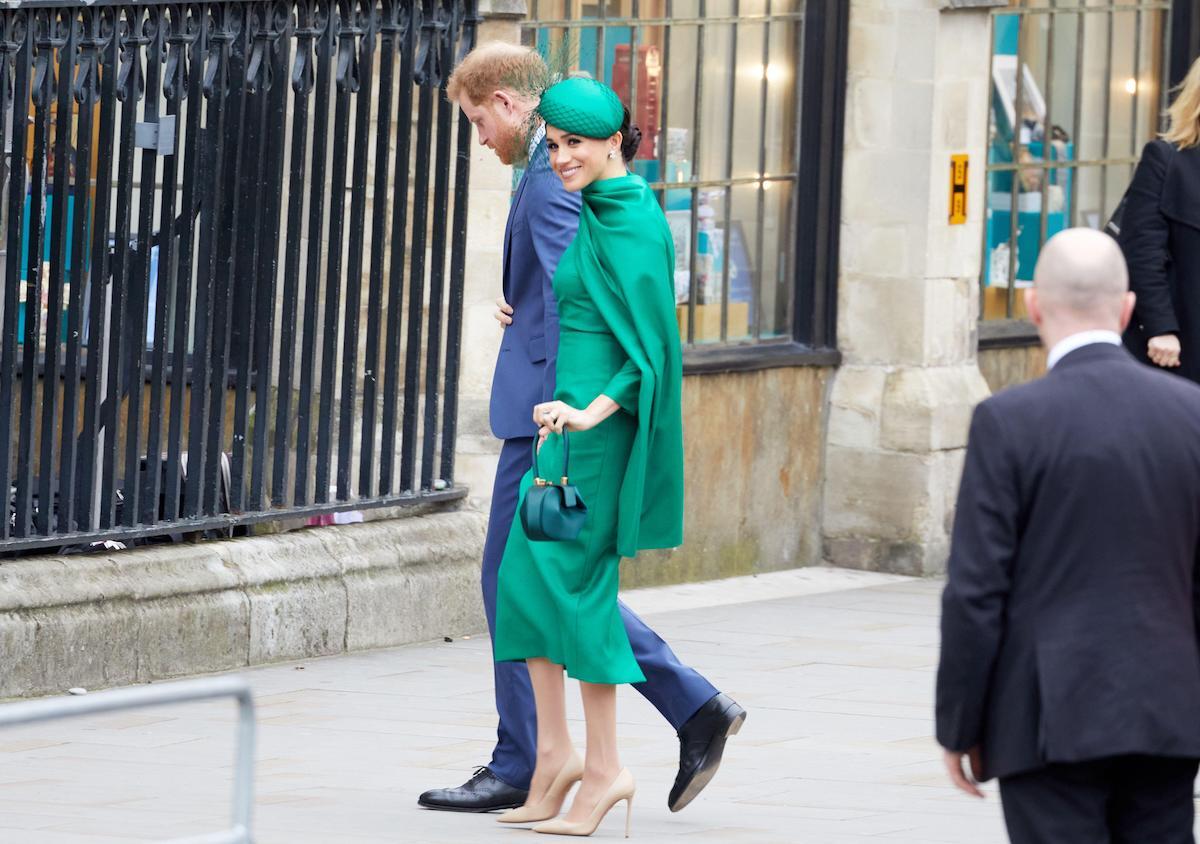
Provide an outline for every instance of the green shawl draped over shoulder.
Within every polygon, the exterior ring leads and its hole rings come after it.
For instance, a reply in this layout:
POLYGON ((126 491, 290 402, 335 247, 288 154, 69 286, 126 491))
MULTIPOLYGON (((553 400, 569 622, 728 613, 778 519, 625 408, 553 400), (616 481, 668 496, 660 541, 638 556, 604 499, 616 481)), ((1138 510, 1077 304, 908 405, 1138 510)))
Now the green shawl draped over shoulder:
POLYGON ((677 547, 683 540, 682 358, 675 311, 673 239, 664 216, 648 184, 638 175, 596 181, 582 190, 583 200, 575 253, 578 271, 587 292, 605 318, 609 328, 641 375, 636 410, 638 427, 620 492, 617 549, 622 557, 634 557, 639 550, 677 547))

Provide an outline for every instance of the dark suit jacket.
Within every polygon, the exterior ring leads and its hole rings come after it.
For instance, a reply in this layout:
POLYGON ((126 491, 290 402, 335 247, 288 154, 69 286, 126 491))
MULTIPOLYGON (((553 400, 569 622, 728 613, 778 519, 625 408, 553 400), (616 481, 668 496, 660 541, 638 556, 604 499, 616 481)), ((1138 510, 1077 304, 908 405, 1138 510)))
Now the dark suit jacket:
POLYGON ((1200 387, 1138 363, 1121 347, 1094 343, 1068 354, 1043 379, 1002 392, 978 405, 972 423, 956 513, 942 612, 942 649, 937 681, 937 741, 958 752, 981 744, 986 777, 1007 776, 1047 765, 1131 754, 1200 758, 1200 647, 1197 642, 1197 566, 1200 547, 1200 387))
POLYGON ((1157 140, 1146 146, 1127 195, 1119 239, 1129 267, 1131 289, 1138 295, 1134 318, 1125 335, 1126 347, 1143 362, 1149 362, 1145 351, 1150 337, 1176 332, 1181 341, 1181 367, 1170 370, 1200 383, 1200 147, 1177 151, 1167 141, 1157 140))
POLYGON ((581 200, 578 194, 566 191, 559 176, 551 169, 544 139, 536 150, 513 198, 506 227, 503 266, 503 294, 514 310, 513 323, 505 328, 493 379, 490 406, 490 423, 494 436, 503 439, 535 436, 537 429, 532 420, 533 405, 553 398, 558 338, 558 316, 551 282, 559 261, 578 229, 581 200))

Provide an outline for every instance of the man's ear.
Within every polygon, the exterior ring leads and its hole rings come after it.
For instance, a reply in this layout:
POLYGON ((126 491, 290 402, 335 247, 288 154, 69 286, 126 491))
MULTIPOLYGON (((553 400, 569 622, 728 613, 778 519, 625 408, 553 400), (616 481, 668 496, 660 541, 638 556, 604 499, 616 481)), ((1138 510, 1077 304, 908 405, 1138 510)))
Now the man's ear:
POLYGON ((1120 331, 1123 333, 1131 321, 1136 304, 1136 294, 1132 291, 1127 291, 1123 297, 1120 315, 1120 331))
POLYGON ((1026 288, 1023 293, 1026 310, 1032 323, 1036 326, 1040 326, 1043 321, 1043 314, 1041 310, 1036 288, 1026 288))
POLYGON ((499 110, 506 114, 510 115, 513 113, 515 105, 513 98, 509 92, 502 90, 496 90, 493 95, 493 105, 499 110))

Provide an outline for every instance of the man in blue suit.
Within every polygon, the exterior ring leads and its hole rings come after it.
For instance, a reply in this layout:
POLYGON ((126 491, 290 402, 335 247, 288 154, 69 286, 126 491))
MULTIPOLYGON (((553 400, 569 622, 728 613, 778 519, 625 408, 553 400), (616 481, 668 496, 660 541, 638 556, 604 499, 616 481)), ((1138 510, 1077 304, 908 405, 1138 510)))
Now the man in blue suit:
MULTIPOLYGON (((536 51, 496 41, 479 47, 462 61, 449 80, 448 93, 478 130, 479 142, 493 150, 505 165, 529 161, 511 204, 504 242, 503 293, 495 316, 505 328, 492 386, 490 417, 492 431, 503 443, 495 480, 482 569, 482 588, 489 629, 494 630, 497 575, 517 504, 519 481, 529 466, 535 428, 531 413, 534 404, 553 398, 559 322, 551 283, 558 261, 576 233, 581 198, 567 191, 551 168, 542 128, 530 134, 536 101, 533 94, 520 91, 521 81, 545 77, 545 67, 536 51)), ((681 664, 666 643, 622 603, 621 610, 633 649, 647 680, 635 686, 677 730, 681 749, 680 769, 668 800, 671 811, 680 811, 707 785, 719 766, 727 737, 739 730, 746 711, 692 669, 681 664)), ((491 761, 460 787, 427 791, 419 799, 420 805, 433 809, 485 812, 523 805, 536 759, 536 716, 531 686, 524 663, 494 663, 496 704, 499 716, 498 739, 491 761)))

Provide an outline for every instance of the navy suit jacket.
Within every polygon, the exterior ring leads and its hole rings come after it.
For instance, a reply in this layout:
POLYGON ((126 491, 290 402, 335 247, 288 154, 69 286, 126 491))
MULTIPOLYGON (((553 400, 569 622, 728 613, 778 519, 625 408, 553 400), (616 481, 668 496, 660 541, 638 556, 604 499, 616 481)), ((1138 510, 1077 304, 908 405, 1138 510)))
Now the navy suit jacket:
POLYGON ((493 379, 490 406, 490 423, 493 434, 502 439, 535 436, 537 429, 532 420, 533 405, 553 398, 558 339, 558 315, 551 282, 560 259, 577 232, 581 205, 579 194, 566 191, 559 176, 551 169, 545 140, 541 140, 516 190, 506 225, 503 266, 503 295, 513 310, 513 323, 505 328, 493 379))
POLYGON ((1138 363, 1121 347, 1094 343, 1069 353, 1042 379, 1001 392, 978 406, 972 421, 956 514, 942 610, 942 649, 937 681, 937 738, 944 747, 960 752, 981 744, 985 777, 1013 775, 1055 763, 1072 763, 1125 754, 1200 758, 1200 648, 1197 641, 1200 547, 1200 386, 1138 363))

